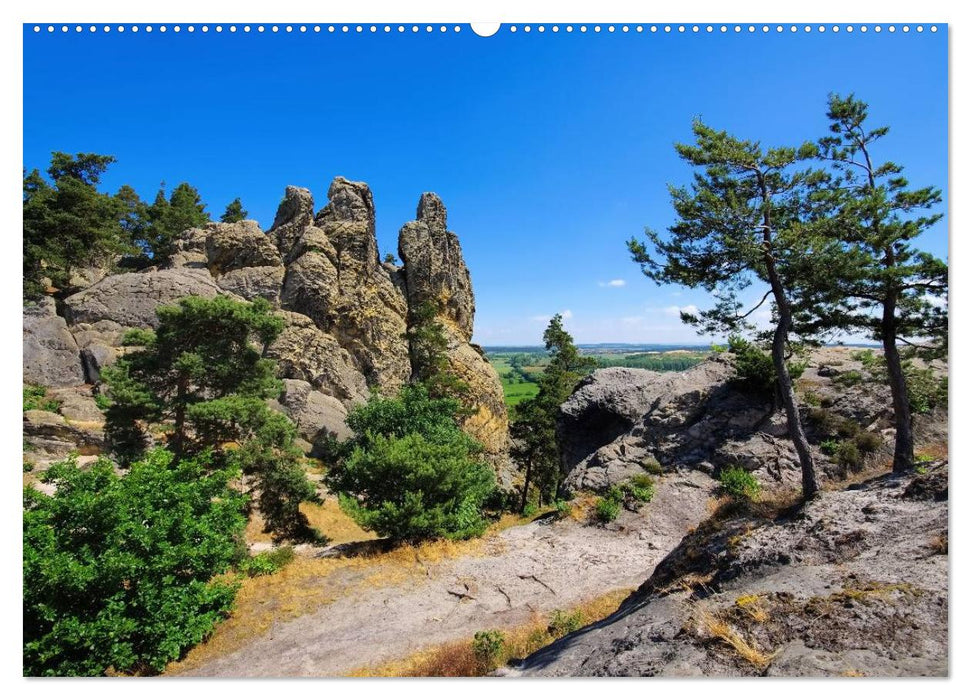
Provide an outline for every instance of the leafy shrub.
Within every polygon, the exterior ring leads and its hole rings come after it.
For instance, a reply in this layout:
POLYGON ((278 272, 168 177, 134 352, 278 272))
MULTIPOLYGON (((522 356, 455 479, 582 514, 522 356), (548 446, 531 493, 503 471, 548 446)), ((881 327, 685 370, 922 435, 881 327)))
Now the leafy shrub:
POLYGON ((813 391, 808 390, 803 393, 803 400, 806 405, 813 407, 819 407, 822 402, 820 396, 813 391))
POLYGON ((142 347, 151 345, 156 340, 156 335, 154 331, 146 329, 134 328, 125 332, 121 341, 122 346, 131 347, 142 347))
POLYGON ((206 454, 173 465, 171 454, 159 448, 134 464, 124 476, 115 475, 113 464, 103 459, 82 471, 73 459, 53 465, 44 478, 57 487, 52 497, 27 486, 24 490, 23 539, 24 653, 24 675, 101 675, 111 668, 120 672, 157 672, 205 637, 232 606, 236 585, 220 577, 234 563, 245 523, 245 497, 228 486, 235 472, 210 468, 206 454))
POLYGON ((482 447, 458 428, 456 418, 461 405, 453 398, 432 398, 421 384, 404 388, 393 398, 373 397, 368 403, 351 411, 347 423, 356 434, 343 447, 347 455, 328 473, 327 482, 331 489, 339 493, 341 506, 360 526, 392 539, 415 541, 437 537, 464 538, 480 535, 487 525, 482 513, 483 505, 495 488, 494 471, 478 459, 482 447))
POLYGON ((23 411, 34 410, 40 410, 52 412, 56 412, 60 407, 61 403, 54 399, 47 398, 46 389, 40 386, 25 384, 23 387, 23 411))
POLYGON ((665 472, 662 466, 656 458, 652 456, 648 456, 641 461, 641 466, 647 473, 659 476, 665 472))
POLYGON ((861 432, 861 426, 852 419, 837 418, 836 432, 841 437, 848 438, 852 438, 861 432))
POLYGON ((537 513, 538 509, 536 502, 530 501, 526 505, 522 510, 521 515, 527 518, 534 516, 537 513))
POLYGON ((602 522, 610 522, 614 520, 618 517, 620 510, 620 505, 619 501, 609 498, 601 497, 596 501, 595 508, 596 518, 602 522))
POLYGON ((292 546, 284 546, 267 551, 261 552, 241 562, 239 569, 242 573, 252 577, 272 574, 280 570, 294 559, 295 554, 292 546))
POLYGON ((870 454, 876 452, 883 444, 883 438, 878 434, 867 431, 861 431, 854 439, 855 445, 862 454, 870 454))
POLYGON ((631 478, 623 487, 624 494, 629 498, 640 503, 646 503, 651 501, 655 494, 655 486, 654 481, 648 474, 639 474, 631 478))
POLYGON ((907 384, 908 399, 911 409, 914 413, 925 414, 938 407, 947 407, 948 401, 948 381, 947 377, 938 378, 931 368, 918 369, 909 362, 905 362, 903 367, 907 384))
MULTIPOLYGON (((774 394, 776 387, 777 376, 771 355, 761 349, 755 344, 739 336, 734 335, 729 337, 729 349, 735 356, 735 364, 738 382, 745 388, 757 394, 768 397, 774 394)), ((800 378, 809 364, 804 361, 794 360, 787 363, 787 368, 792 380, 800 378)))
POLYGON ((557 500, 555 503, 555 510, 557 519, 562 519, 572 515, 573 507, 569 501, 563 500, 557 500))
POLYGON ((843 387, 851 387, 860 384, 864 378, 861 372, 854 370, 850 370, 841 373, 832 379, 833 383, 843 387))
POLYGON ((734 500, 753 500, 758 497, 761 487, 758 481, 751 473, 740 467, 732 467, 721 471, 719 478, 722 490, 734 500))
POLYGON ((102 393, 94 394, 94 401, 97 406, 101 411, 105 411, 109 409, 112 404, 111 399, 107 395, 102 393))
POLYGON ((878 358, 872 349, 854 351, 851 355, 851 359, 861 362, 865 368, 869 369, 877 366, 881 358, 878 358))
POLYGON ((839 447, 836 452, 835 456, 837 464, 846 468, 856 468, 860 466, 861 462, 861 456, 860 451, 854 442, 845 441, 840 443, 839 447))
POLYGON ((569 614, 561 610, 554 610, 550 618, 547 631, 554 639, 558 639, 567 635, 579 629, 582 624, 582 616, 579 610, 569 614))
POLYGON ((481 672, 486 673, 497 668, 502 659, 503 652, 505 647, 505 638, 500 630, 486 630, 475 633, 472 645, 474 656, 481 672))
POLYGON ((824 455, 831 456, 835 455, 838 450, 840 445, 840 441, 835 439, 829 439, 821 441, 820 448, 824 455))

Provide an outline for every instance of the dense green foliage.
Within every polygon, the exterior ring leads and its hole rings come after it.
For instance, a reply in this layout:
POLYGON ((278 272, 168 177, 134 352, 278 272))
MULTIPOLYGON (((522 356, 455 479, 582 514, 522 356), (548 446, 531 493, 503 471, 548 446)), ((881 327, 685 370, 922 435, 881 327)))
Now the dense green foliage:
POLYGON ((24 674, 29 675, 100 675, 111 669, 121 672, 157 672, 205 637, 230 608, 236 591, 232 581, 219 579, 237 558, 245 520, 243 513, 245 497, 228 486, 237 473, 230 469, 212 469, 207 455, 175 462, 169 452, 155 449, 120 477, 105 459, 83 470, 70 460, 52 466, 44 478, 58 487, 52 497, 29 487, 24 490, 24 604, 24 674))
POLYGON ((538 382, 539 389, 535 397, 523 401, 516 406, 514 419, 510 427, 513 443, 511 454, 524 470, 525 476, 521 502, 521 510, 527 506, 531 484, 537 488, 540 504, 552 503, 555 498, 561 479, 559 449, 556 436, 556 420, 560 405, 569 397, 579 380, 596 366, 591 358, 581 355, 569 333, 563 328, 561 315, 557 314, 551 319, 543 337, 549 360, 538 382))
POLYGON ((294 548, 289 545, 258 553, 243 560, 238 567, 240 572, 251 577, 268 575, 277 572, 293 560, 295 556, 294 548))
POLYGON ((412 541, 441 537, 465 538, 481 534, 487 526, 481 508, 496 486, 492 469, 480 460, 481 446, 460 429, 457 419, 462 412, 458 399, 447 397, 433 398, 424 384, 405 385, 396 397, 372 396, 368 403, 351 410, 347 423, 355 435, 339 448, 336 463, 326 477, 328 486, 340 495, 341 506, 361 526, 393 540, 412 541))
MULTIPOLYGON (((468 400, 469 386, 452 372, 447 354, 448 344, 444 326, 438 319, 439 307, 431 301, 425 301, 410 312, 409 327, 405 335, 409 345, 409 354, 413 373, 412 382, 423 384, 432 398, 453 397, 464 403, 468 400)), ((469 406, 464 406, 463 410, 468 410, 469 406)))
POLYGON ((748 471, 740 467, 731 467, 720 471, 719 480, 723 492, 735 500, 756 500, 761 490, 761 486, 756 478, 748 471))
POLYGON ((503 633, 499 630, 486 630, 476 632, 473 639, 472 648, 479 671, 483 674, 493 671, 498 667, 505 647, 505 639, 503 633))
POLYGON ((70 291, 72 273, 86 266, 115 267, 135 267, 164 262, 172 252, 175 238, 185 230, 208 223, 209 217, 198 193, 188 182, 178 185, 167 199, 163 187, 151 205, 145 204, 130 185, 122 185, 114 196, 98 190, 102 177, 115 158, 91 153, 69 154, 54 151, 45 178, 38 169, 23 172, 23 247, 24 299, 34 299, 48 291, 47 282, 57 291, 70 291))
MULTIPOLYGON (((729 350, 735 355, 735 365, 738 381, 745 389, 766 397, 773 397, 777 389, 777 373, 771 355, 760 349, 758 345, 739 336, 733 334, 729 339, 729 350)), ((787 365, 789 374, 792 379, 799 379, 806 367, 805 363, 789 361, 787 365)))
POLYGON ((85 265, 105 264, 112 256, 133 251, 133 240, 124 233, 121 223, 125 208, 122 200, 97 191, 101 177, 115 158, 82 152, 74 156, 59 152, 53 152, 46 180, 38 170, 24 171, 23 184, 23 269, 25 298, 36 298, 46 291, 45 278, 57 289, 68 287, 72 272, 85 265))
POLYGON ((227 205, 223 213, 220 217, 220 221, 224 223, 236 223, 245 219, 246 219, 249 213, 243 207, 240 198, 237 197, 227 205))
POLYGON ((139 457, 148 442, 148 429, 161 423, 167 430, 167 444, 177 461, 208 450, 220 464, 232 464, 254 480, 259 494, 259 505, 268 529, 282 537, 303 538, 313 536, 299 510, 299 502, 316 500, 316 493, 300 466, 300 453, 294 448, 295 428, 286 417, 267 408, 266 399, 279 397, 281 387, 273 361, 263 357, 263 349, 279 335, 284 321, 271 314, 267 301, 237 302, 222 296, 213 298, 185 297, 174 306, 158 308, 159 326, 154 333, 141 332, 125 339, 140 345, 103 372, 111 402, 106 411, 106 435, 115 454, 125 464, 139 457))

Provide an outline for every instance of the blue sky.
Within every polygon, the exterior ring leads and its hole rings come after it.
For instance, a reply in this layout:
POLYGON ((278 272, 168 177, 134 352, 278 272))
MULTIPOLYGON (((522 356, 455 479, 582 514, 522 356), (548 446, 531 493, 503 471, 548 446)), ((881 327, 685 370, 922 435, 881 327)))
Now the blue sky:
MULTIPOLYGON (((677 319, 677 309, 709 303, 704 293, 650 283, 630 260, 623 242, 648 226, 661 230, 673 222, 666 185, 685 183, 690 173, 673 152, 672 142, 689 139, 692 118, 771 145, 811 140, 826 132, 825 103, 828 92, 853 92, 870 104, 873 123, 892 126, 877 157, 899 162, 914 185, 934 184, 947 190, 947 29, 933 33, 774 33, 508 33, 482 39, 469 31, 425 34, 151 33, 36 33, 24 28, 24 166, 45 168, 51 150, 109 153, 119 158, 104 180, 108 190, 127 182, 151 200, 159 184, 189 181, 200 189, 214 217, 237 195, 253 217, 268 228, 286 184, 308 186, 322 207, 330 180, 337 175, 368 182, 374 193, 380 251, 395 252, 398 228, 413 216, 420 192, 435 191, 443 198, 471 271, 477 299, 476 340, 483 344, 537 344, 550 314, 563 311, 577 342, 695 343, 700 339, 677 319)), ((925 236, 924 247, 942 258, 947 254, 946 220, 925 236)))

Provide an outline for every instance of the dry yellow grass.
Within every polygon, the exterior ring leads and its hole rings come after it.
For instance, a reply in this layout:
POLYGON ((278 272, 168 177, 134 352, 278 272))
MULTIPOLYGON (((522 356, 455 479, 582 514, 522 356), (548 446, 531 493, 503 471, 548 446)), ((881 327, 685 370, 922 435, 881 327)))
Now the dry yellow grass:
POLYGON ((476 556, 488 551, 496 551, 494 544, 487 550, 487 542, 482 540, 455 541, 439 540, 416 545, 404 545, 385 551, 379 546, 346 556, 327 558, 312 556, 299 556, 275 574, 244 579, 238 592, 232 614, 217 627, 210 638, 190 651, 184 659, 168 666, 166 673, 180 673, 190 671, 206 662, 237 650, 251 640, 268 632, 273 625, 310 613, 342 597, 403 582, 411 578, 428 576, 430 565, 462 556, 476 556))
POLYGON ((771 661, 773 654, 765 654, 747 640, 727 622, 720 617, 702 606, 697 606, 695 614, 695 619, 701 629, 703 635, 721 642, 733 649, 738 656, 760 671, 765 670, 771 661))
MULTIPOLYGON (((484 666, 481 660, 476 657, 472 637, 421 650, 405 658, 385 663, 379 666, 356 669, 347 675, 355 677, 470 677, 486 675, 495 667, 484 666)), ((550 616, 533 612, 528 622, 515 627, 501 630, 504 641, 502 650, 495 662, 500 666, 505 665, 510 659, 523 658, 556 640, 549 630, 550 616)), ((567 616, 577 616, 580 626, 585 626, 605 618, 614 612, 633 589, 622 589, 585 601, 563 613, 567 616)))

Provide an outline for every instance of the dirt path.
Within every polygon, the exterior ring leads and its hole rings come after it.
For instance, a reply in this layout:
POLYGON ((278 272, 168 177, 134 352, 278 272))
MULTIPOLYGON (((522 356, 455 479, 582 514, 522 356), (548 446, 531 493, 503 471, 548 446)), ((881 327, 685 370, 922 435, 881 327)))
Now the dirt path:
POLYGON ((420 649, 472 636, 477 630, 512 627, 528 621, 532 615, 570 607, 609 591, 640 585, 687 531, 706 516, 706 503, 712 480, 695 471, 662 478, 654 500, 638 514, 624 512, 609 528, 586 525, 570 520, 532 523, 493 534, 480 555, 444 561, 427 567, 425 577, 381 588, 354 592, 299 618, 275 625, 263 636, 252 640, 245 647, 183 673, 194 676, 243 677, 341 676, 353 670, 405 657, 420 649))

